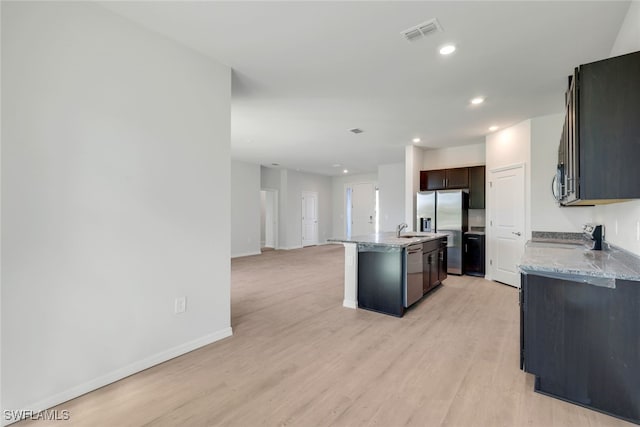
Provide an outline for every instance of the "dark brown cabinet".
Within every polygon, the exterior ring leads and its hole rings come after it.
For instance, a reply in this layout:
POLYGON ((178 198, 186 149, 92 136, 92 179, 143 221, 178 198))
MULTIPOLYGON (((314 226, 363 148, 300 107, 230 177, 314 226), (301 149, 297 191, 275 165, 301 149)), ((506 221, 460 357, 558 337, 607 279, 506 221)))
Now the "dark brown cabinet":
POLYGON ((485 209, 485 166, 469 167, 469 209, 485 209))
POLYGON ((469 187, 469 168, 464 168, 446 169, 446 189, 460 189, 469 187))
POLYGON ((446 252, 447 238, 427 242, 423 244, 423 293, 426 293, 440 284, 447 276, 447 263, 446 252))
POLYGON ((481 232, 467 232, 464 236, 464 272, 468 275, 484 277, 485 273, 485 235, 481 232))
POLYGON ((640 169, 637 165, 640 160, 640 77, 640 51, 583 65, 576 69, 569 81, 569 88, 566 95, 566 118, 560 142, 558 171, 560 181, 557 185, 556 196, 562 205, 587 205, 602 204, 640 198, 640 169))
POLYGON ((440 283, 447 278, 447 244, 446 240, 443 240, 440 247, 438 251, 438 276, 440 283))
POLYGON ((429 191, 449 189, 469 189, 469 209, 485 209, 485 165, 480 166, 448 169, 420 171, 420 191, 429 191))
POLYGON ((566 279, 544 277, 534 274, 522 274, 520 297, 521 368, 535 376, 534 386, 536 391, 622 418, 637 424, 640 419, 640 283, 616 279, 614 289, 566 279))
POLYGON ((461 189, 469 187, 469 168, 456 168, 452 169, 446 169, 423 171, 420 172, 420 190, 424 191, 450 189, 461 189))
POLYGON ((423 191, 434 190, 438 190, 445 189, 446 179, 446 170, 442 169, 441 170, 421 171, 420 176, 420 190, 423 191))

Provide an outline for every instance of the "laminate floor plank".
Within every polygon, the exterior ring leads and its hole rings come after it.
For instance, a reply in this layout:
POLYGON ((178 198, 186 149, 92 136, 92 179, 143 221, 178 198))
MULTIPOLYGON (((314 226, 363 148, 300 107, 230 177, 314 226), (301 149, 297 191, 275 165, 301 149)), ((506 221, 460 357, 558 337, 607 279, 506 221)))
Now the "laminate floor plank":
MULTIPOLYGON (((583 426, 594 427, 634 425, 612 417, 533 392, 533 377, 519 370, 519 313, 517 289, 479 278, 451 276, 408 311, 402 319, 368 311, 343 308, 344 248, 340 245, 325 245, 289 251, 265 251, 261 255, 232 259, 232 318, 233 336, 171 360, 58 406, 71 412, 70 426, 443 426, 517 426, 548 427, 583 426)), ((25 421, 15 425, 61 426, 61 422, 25 421)))

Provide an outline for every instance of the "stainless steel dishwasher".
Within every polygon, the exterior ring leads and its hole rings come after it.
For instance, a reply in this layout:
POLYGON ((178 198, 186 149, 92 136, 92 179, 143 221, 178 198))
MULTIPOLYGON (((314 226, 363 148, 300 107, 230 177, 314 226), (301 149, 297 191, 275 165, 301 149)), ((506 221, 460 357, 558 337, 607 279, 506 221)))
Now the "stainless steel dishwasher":
POLYGON ((406 262, 407 270, 404 293, 404 307, 408 307, 422 298, 423 294, 423 246, 422 243, 419 244, 410 245, 406 250, 407 261, 406 262))

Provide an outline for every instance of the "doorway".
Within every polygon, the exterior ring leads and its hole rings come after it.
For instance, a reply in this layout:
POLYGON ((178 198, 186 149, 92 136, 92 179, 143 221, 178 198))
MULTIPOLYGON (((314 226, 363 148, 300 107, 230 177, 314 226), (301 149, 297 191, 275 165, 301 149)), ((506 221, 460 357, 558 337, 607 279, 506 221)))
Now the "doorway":
POLYGON ((492 254, 490 264, 492 271, 492 279, 516 287, 520 288, 520 276, 517 265, 524 251, 525 235, 525 193, 524 164, 491 170, 489 189, 491 193, 491 211, 489 224, 492 236, 492 254))
POLYGON ((363 183, 347 184, 346 189, 345 210, 346 236, 355 236, 372 234, 377 232, 377 226, 378 222, 377 217, 377 206, 378 202, 377 191, 375 184, 370 182, 363 183))
POLYGON ((278 249, 278 217, 277 210, 278 190, 266 189, 260 191, 261 195, 261 249, 278 249))
POLYGON ((307 246, 318 245, 318 192, 303 191, 301 196, 302 228, 301 238, 303 247, 307 246))

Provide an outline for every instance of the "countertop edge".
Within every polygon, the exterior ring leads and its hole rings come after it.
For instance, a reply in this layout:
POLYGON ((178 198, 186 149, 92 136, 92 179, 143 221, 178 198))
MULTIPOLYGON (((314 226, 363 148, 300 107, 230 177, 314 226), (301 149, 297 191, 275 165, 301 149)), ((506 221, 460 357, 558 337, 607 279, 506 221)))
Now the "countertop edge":
POLYGON ((410 246, 414 244, 424 243, 435 240, 446 238, 447 234, 433 233, 427 236, 417 236, 410 238, 406 238, 406 241, 392 241, 394 240, 399 238, 392 235, 394 233, 388 233, 389 236, 372 235, 366 236, 356 236, 349 238, 331 238, 327 239, 327 242, 338 243, 360 244, 365 245, 382 246, 402 248, 410 246), (381 239, 389 239, 391 241, 379 240, 377 241, 373 239, 381 239))
MULTIPOLYGON (((593 269, 575 268, 541 263, 523 262, 522 261, 517 264, 518 271, 523 274, 543 274, 553 275, 554 277, 570 279, 586 282, 596 279, 604 279, 613 281, 620 280, 640 282, 640 272, 636 272, 630 259, 640 259, 636 254, 611 244, 607 243, 607 249, 600 252, 615 260, 618 268, 616 272, 614 266, 605 264, 604 268, 611 267, 613 271, 608 271, 602 268, 593 269)), ((560 249, 552 246, 560 242, 549 242, 549 249, 560 249)), ((578 250, 582 253, 583 249, 576 248, 567 250, 578 250)), ((530 247, 526 246, 523 258, 525 257, 526 251, 530 247)))

